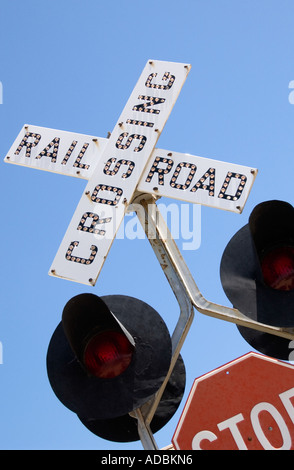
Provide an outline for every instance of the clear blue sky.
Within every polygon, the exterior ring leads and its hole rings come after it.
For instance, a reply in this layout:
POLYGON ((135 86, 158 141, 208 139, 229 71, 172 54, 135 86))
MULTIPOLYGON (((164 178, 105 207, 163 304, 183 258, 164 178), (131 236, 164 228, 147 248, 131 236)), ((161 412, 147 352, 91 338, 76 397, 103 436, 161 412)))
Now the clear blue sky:
MULTIPOLYGON (((61 317, 63 306, 73 296, 83 292, 92 292, 99 295, 122 294, 134 296, 152 305, 162 316, 172 332, 179 313, 176 301, 147 240, 115 240, 95 288, 47 276, 49 268, 85 186, 85 181, 4 163, 3 159, 25 123, 104 137, 113 128, 147 60, 154 59, 192 64, 192 69, 158 143, 158 147, 258 168, 259 173, 242 215, 206 207, 201 207, 201 225, 199 215, 194 228, 202 239, 197 250, 182 250, 183 255, 203 295, 209 300, 230 306, 220 284, 219 267, 222 252, 232 235, 246 223, 253 207, 261 201, 274 198, 293 202, 294 107, 289 100, 289 82, 294 79, 294 38, 293 29, 294 7, 292 0, 247 0, 155 0, 106 0, 2 1, 0 7, 0 79, 3 90, 3 102, 0 106, 0 126, 1 256, 1 295, 0 336, 3 352, 0 368, 0 449, 142 449, 141 443, 119 444, 100 439, 83 427, 76 417, 57 400, 48 382, 46 370, 46 353, 50 338, 61 317)), ((185 397, 175 417, 155 437, 159 448, 169 444, 186 398, 195 378, 248 352, 252 348, 239 336, 236 326, 195 313, 195 319, 182 351, 187 373, 185 397)), ((183 240, 178 239, 179 249, 183 249, 183 240)))

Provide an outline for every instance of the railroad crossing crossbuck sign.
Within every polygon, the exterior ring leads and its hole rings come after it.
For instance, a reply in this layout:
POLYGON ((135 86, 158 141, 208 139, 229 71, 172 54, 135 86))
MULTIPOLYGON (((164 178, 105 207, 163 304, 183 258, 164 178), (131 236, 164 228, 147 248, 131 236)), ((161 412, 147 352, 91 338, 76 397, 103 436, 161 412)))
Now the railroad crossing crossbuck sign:
POLYGON ((88 285, 95 285, 110 248, 127 209, 136 193, 154 194, 241 213, 253 184, 258 170, 252 168, 155 148, 156 143, 160 135, 188 74, 191 66, 186 64, 149 60, 146 65, 128 101, 108 139, 27 125, 24 126, 5 158, 5 162, 12 163, 83 178, 88 182, 76 209, 48 274, 88 285))

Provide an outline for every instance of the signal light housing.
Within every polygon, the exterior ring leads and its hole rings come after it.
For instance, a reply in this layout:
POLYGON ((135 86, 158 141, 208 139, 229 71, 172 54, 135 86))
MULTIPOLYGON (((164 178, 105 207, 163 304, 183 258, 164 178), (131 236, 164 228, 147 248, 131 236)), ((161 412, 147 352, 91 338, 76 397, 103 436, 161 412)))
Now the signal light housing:
MULTIPOLYGON (((170 335, 166 326, 159 314, 149 305, 135 298, 118 295, 99 297, 92 294, 81 294, 70 299, 64 308, 61 321, 52 336, 47 353, 47 372, 52 389, 60 401, 68 408, 77 414, 82 423, 90 430, 102 438, 123 442, 139 439, 136 420, 128 414, 135 409, 140 407, 154 396, 164 381, 170 366, 172 352, 170 335)), ((185 385, 185 369, 180 356, 173 372, 151 424, 151 428, 156 432, 171 418, 177 409, 183 396, 185 385)))
MULTIPOLYGON (((253 210, 249 218, 249 223, 236 233, 232 238, 224 251, 221 262, 220 271, 221 282, 226 295, 236 309, 249 318, 264 324, 279 327, 294 327, 294 209, 292 205, 283 201, 273 200, 258 204, 253 210)), ((264 354, 285 360, 289 359, 289 340, 259 331, 237 325, 241 334, 250 345, 264 354)))

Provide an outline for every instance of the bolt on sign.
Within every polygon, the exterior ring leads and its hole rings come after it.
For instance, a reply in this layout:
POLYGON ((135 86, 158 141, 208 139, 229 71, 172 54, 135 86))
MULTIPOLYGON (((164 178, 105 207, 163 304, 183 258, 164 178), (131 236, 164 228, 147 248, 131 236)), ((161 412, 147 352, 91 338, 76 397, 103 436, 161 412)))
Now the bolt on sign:
POLYGON ((182 450, 294 450, 294 365, 255 353, 251 352, 199 378, 195 379, 172 440, 175 449, 182 450))

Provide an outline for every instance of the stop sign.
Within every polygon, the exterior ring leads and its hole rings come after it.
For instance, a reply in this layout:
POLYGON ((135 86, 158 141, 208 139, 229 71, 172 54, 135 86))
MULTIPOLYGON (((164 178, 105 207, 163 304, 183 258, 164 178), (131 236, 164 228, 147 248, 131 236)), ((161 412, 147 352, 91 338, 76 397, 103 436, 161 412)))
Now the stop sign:
POLYGON ((199 378, 195 379, 172 440, 175 449, 184 450, 288 450, 294 449, 294 365, 259 354, 251 352, 199 378))

